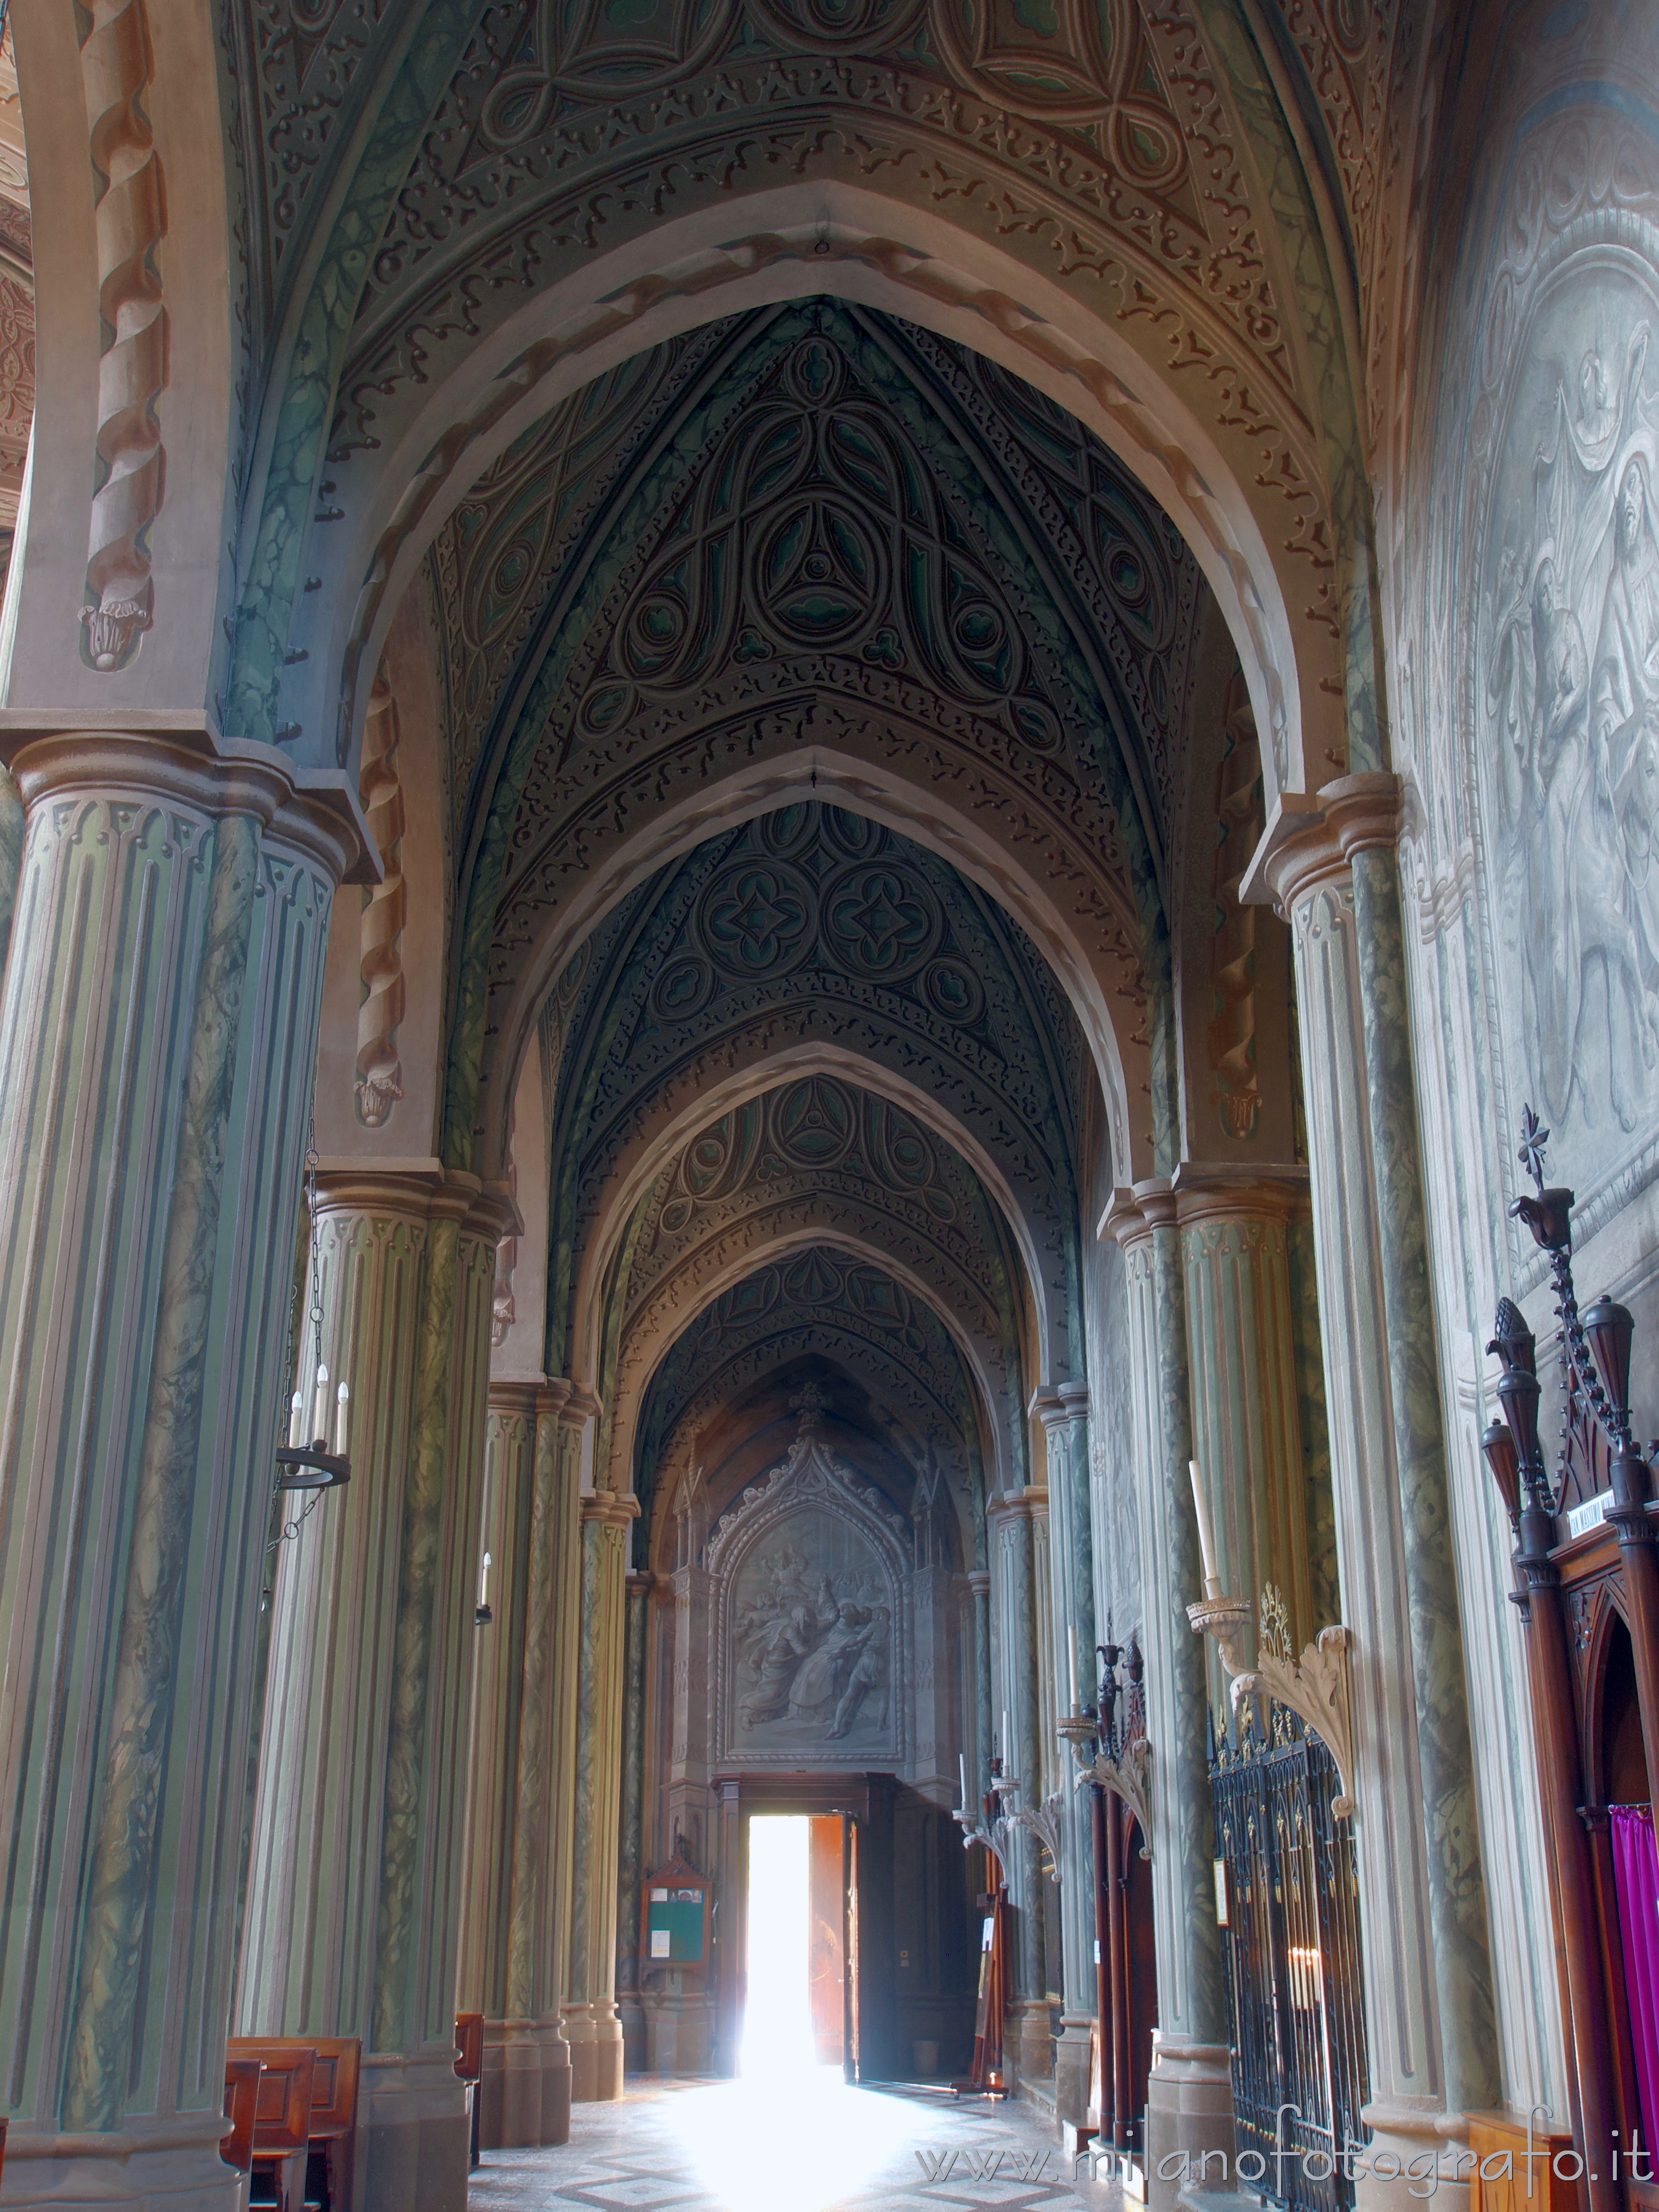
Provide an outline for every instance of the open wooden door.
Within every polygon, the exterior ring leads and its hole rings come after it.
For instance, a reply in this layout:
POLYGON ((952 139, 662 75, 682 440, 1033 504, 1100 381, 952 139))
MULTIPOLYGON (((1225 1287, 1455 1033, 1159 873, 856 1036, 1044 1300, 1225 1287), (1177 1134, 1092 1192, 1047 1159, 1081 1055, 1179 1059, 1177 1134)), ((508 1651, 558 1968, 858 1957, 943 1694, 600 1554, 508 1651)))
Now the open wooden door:
POLYGON ((813 1815, 809 1821, 809 1988, 815 2060, 820 2066, 842 2063, 845 2044, 846 1978, 843 1815, 813 1815))
POLYGON ((843 2076, 848 2085, 860 2080, 860 2011, 859 1837, 857 1820, 852 1814, 840 1814, 842 1832, 843 1975, 843 2076))

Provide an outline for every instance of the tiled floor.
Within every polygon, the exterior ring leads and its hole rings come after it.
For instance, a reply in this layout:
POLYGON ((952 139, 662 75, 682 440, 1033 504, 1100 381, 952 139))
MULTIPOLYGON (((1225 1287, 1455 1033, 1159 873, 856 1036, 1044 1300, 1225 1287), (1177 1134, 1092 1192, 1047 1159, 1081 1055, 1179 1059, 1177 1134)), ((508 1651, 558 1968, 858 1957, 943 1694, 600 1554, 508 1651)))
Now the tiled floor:
POLYGON ((957 2101, 941 2088, 846 2088, 835 2069, 803 2078, 631 2083, 622 2103, 577 2106, 569 2144, 553 2150, 489 2152, 471 2183, 469 2208, 483 2212, 1048 2212, 1048 2207, 1115 2212, 1121 2198, 1115 2185, 1073 2184, 1056 2142, 1024 2106, 957 2101))

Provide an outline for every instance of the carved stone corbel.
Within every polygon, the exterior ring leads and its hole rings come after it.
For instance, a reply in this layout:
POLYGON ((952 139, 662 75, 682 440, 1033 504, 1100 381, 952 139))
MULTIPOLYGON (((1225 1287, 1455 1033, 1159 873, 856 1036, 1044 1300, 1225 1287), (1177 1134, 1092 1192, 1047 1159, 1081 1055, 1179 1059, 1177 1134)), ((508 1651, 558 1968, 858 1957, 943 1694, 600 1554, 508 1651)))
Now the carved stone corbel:
POLYGON ((1341 1624, 1326 1626, 1296 1661, 1290 1656, 1287 1638, 1277 1650, 1265 1629, 1255 1669, 1243 1668, 1233 1648, 1233 1638, 1251 1612, 1247 1603, 1220 1594, 1216 1594, 1186 1609, 1194 1632, 1210 1635, 1230 1678, 1233 1708, 1244 1696, 1265 1693, 1294 1712, 1324 1741, 1336 1765, 1342 1791, 1331 1804, 1334 1817, 1351 1817, 1356 1810, 1348 1663, 1352 1632, 1341 1624))
POLYGON ((1073 1784, 1075 1788, 1091 1781, 1117 1797, 1127 1807, 1139 1823, 1142 1838, 1139 1857, 1150 1863, 1152 1856, 1151 1770, 1152 1748, 1149 1739, 1143 1735, 1129 1741, 1115 1760, 1097 1749, 1092 1761, 1086 1763, 1074 1749, 1078 1770, 1073 1784))
MULTIPOLYGON (((1006 1819, 1034 1836, 1049 1856, 1049 1878, 1058 1886, 1062 1881, 1060 1838, 1064 1791, 1055 1791, 1045 1798, 1040 1807, 1028 1808, 1012 1805, 1006 1819)), ((1002 1786, 1009 1791, 1018 1791, 1019 1784, 1011 1780, 1002 1786)))

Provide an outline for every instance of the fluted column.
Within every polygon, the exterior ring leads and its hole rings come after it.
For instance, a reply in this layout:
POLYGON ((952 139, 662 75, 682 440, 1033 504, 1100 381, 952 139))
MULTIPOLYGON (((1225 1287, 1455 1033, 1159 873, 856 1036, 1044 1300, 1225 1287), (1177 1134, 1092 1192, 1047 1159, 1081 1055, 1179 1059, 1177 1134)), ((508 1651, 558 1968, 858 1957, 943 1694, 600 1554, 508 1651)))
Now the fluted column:
POLYGON ((0 2104, 10 2119, 3 2188, 7 2205, 125 2204, 229 2212, 234 2193, 217 2150, 235 1950, 258 1612, 285 1382, 283 1352, 330 903, 356 835, 301 795, 276 756, 216 761, 201 744, 109 734, 35 740, 12 761, 27 814, 0 1006, 0 1771, 9 1872, 0 1899, 0 2104))
POLYGON ((636 2070, 643 2070, 646 2062, 646 2025, 641 1991, 641 1962, 639 1953, 644 1840, 643 1832, 647 1745, 647 1652, 649 1601, 655 1578, 648 1572, 628 1573, 625 1583, 625 1685, 621 1760, 621 1808, 619 1836, 617 1934, 618 1996, 624 2048, 636 2070))
POLYGON ((484 1522, 481 1546, 492 1558, 492 1620, 480 1632, 474 1700, 467 1899, 459 1990, 461 2007, 485 2013, 484 2073, 480 2087, 480 2140, 484 2148, 533 2147, 568 2139, 569 2057, 558 2013, 556 1876, 552 1840, 561 1540, 574 1500, 566 1494, 560 1417, 570 1385, 493 1381, 489 1389, 484 1522))
MULTIPOLYGON (((1055 1700, 1059 1711, 1069 1710, 1070 1632, 1076 1636, 1079 1705, 1094 1703, 1095 1638, 1087 1387, 1069 1382, 1040 1389, 1031 1402, 1046 1435, 1049 1498, 1051 1595, 1053 1607, 1055 1700)), ((1088 2111, 1097 1983, 1093 1955, 1095 1925, 1092 1818, 1089 1795, 1073 1786, 1074 1771, 1069 1747, 1059 1748, 1063 1832, 1060 1908, 1063 1987, 1062 2033, 1054 2053, 1057 2118, 1073 2127, 1085 2124, 1088 2111)))
POLYGON ((325 1358, 352 1385, 353 1480, 281 1547, 274 1587, 266 1700, 239 2009, 246 2033, 358 2035, 365 2050, 354 2202, 362 2212, 459 2212, 466 2199, 467 2136, 463 2094, 452 2069, 467 1777, 495 1245, 512 1218, 504 1198, 433 1162, 399 1171, 325 1169, 319 1176, 314 1236, 325 1316, 325 1358))
MULTIPOLYGON (((1306 1176, 1291 1169, 1277 1180, 1231 1178, 1204 1166, 1182 1165, 1175 1182, 1185 1291, 1194 1455, 1206 1485, 1224 1587, 1254 1607, 1270 1582, 1284 1596, 1297 1651, 1327 1622, 1315 1620, 1287 1238, 1289 1218, 1302 1199, 1306 1176)), ((1237 1641, 1242 1653, 1255 1653, 1255 1613, 1237 1641)), ((1195 1584, 1186 1602, 1204 1594, 1195 1584)), ((1218 1668, 1212 1688, 1223 1687, 1218 1668)))
POLYGON ((1130 1310, 1135 1462, 1139 1511, 1147 1733, 1152 1747, 1152 1859, 1158 2014, 1147 2094, 1146 2143, 1151 2202, 1157 2212, 1175 2203, 1185 2171, 1200 2172, 1206 2153, 1233 2150, 1232 2104, 1219 1935, 1215 1917, 1212 1802, 1207 1771, 1206 1659, 1185 1619, 1184 1606, 1203 1585, 1188 1466, 1192 1453, 1186 1300, 1173 1184, 1162 1177, 1116 1194, 1103 1227, 1124 1249, 1130 1310))
MULTIPOLYGON (((1358 1858, 1375 2149, 1408 2160, 1468 2131, 1464 2113, 1499 2102, 1496 2033, 1433 1332, 1417 1123, 1412 1085, 1395 851, 1399 787, 1391 775, 1348 777, 1320 793, 1321 812, 1271 857, 1267 878, 1293 931, 1343 1614, 1350 1631, 1358 1858)), ((1368 2173, 1358 2180, 1360 2205, 1407 2204, 1407 2184, 1368 2173)))
POLYGON ((988 1568, 970 1570, 967 1578, 971 1595, 973 1644, 973 1676, 970 1694, 970 1723, 968 1765, 969 1802, 976 1805, 989 1785, 989 1765, 993 1747, 993 1672, 991 1619, 991 1577, 988 1568))
MULTIPOLYGON (((1041 1788, 1041 1664, 1038 1608, 1048 1594, 1037 1589, 1036 1527, 1047 1519, 1048 1492, 1038 1486, 994 1497, 987 1505, 991 1557, 994 1654, 994 1737, 1006 1774, 1026 1784, 1018 1802, 1024 1808, 1041 1788)), ((1015 1826, 1009 1832, 1006 1872, 1012 1921, 1012 1996, 1006 2039, 1018 2075, 1045 2080, 1050 2072, 1051 2041, 1047 2002, 1039 1851, 1029 1831, 1015 1826)))
POLYGON ((580 1649, 576 1760, 575 1849, 567 2031, 572 2051, 572 2094, 576 2101, 617 2100, 623 2089, 623 2044, 615 1998, 615 1977, 625 1633, 625 1583, 629 1525, 641 1510, 634 1495, 602 1491, 581 1498, 580 1649))

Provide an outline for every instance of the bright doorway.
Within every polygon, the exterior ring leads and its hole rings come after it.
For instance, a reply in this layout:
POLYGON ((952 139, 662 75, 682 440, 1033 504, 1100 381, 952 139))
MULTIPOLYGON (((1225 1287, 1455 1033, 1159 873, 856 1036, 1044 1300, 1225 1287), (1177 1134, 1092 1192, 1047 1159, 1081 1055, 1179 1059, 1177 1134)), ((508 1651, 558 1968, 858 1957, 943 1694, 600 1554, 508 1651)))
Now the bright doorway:
POLYGON ((814 2067, 836 2067, 850 2081, 857 2078, 856 1824, 837 1813, 828 1816, 756 1814, 749 1819, 745 1948, 746 1976, 740 2070, 746 2076, 803 2072, 814 2067))

